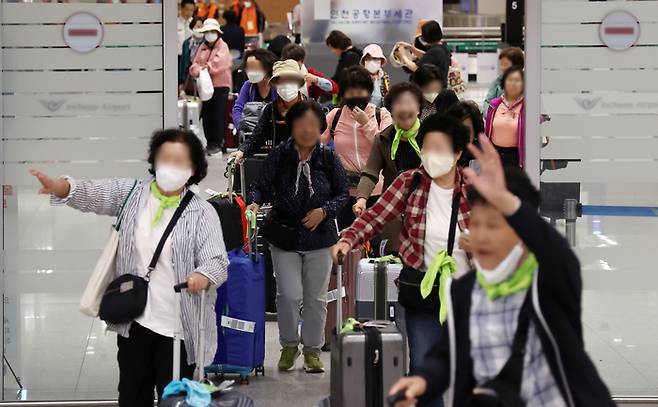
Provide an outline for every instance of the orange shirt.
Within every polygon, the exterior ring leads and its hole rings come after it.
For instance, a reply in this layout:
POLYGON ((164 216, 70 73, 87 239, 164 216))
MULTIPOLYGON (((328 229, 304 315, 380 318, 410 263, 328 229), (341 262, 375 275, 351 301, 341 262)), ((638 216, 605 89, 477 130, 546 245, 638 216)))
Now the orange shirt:
POLYGON ((518 147, 518 129, 520 113, 522 105, 523 98, 518 99, 513 105, 509 106, 508 105, 503 95, 502 102, 496 111, 493 119, 492 128, 492 142, 499 147, 518 147))

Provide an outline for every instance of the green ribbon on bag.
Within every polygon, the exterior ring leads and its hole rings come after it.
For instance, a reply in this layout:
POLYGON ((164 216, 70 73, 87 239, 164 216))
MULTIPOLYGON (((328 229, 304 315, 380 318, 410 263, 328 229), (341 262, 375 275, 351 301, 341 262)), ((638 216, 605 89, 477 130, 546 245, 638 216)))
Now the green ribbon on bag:
POLYGON ((416 136, 420 127, 420 120, 416 119, 415 123, 410 129, 406 130, 401 129, 397 124, 394 125, 395 135, 391 145, 391 160, 394 160, 401 140, 403 139, 409 143, 420 158, 421 154, 421 150, 416 140, 416 136))
POLYGON ((340 334, 350 333, 355 331, 355 327, 356 328, 362 325, 361 324, 360 322, 353 318, 348 318, 343 325, 340 334))
POLYGON ((381 262, 393 264, 401 264, 401 261, 399 257, 392 255, 388 255, 383 257, 375 258, 373 261, 376 263, 381 263, 381 262))
POLYGON ((161 202, 157 210, 154 218, 152 224, 155 225, 158 223, 162 216, 165 209, 173 208, 177 208, 179 205, 181 200, 181 196, 179 195, 168 197, 163 195, 159 190, 157 186, 155 180, 151 184, 151 191, 154 196, 161 202))
POLYGON ((538 266, 538 263, 533 253, 529 253, 526 259, 521 265, 508 279, 496 284, 489 284, 479 270, 476 274, 478 282, 485 292, 488 298, 493 301, 498 298, 508 296, 526 289, 530 287, 534 277, 534 273, 538 266))
POLYGON ((439 318, 441 324, 443 324, 447 317, 447 305, 445 287, 448 279, 456 270, 456 264, 454 259, 448 254, 446 250, 442 250, 435 255, 420 284, 420 292, 423 299, 427 298, 430 294, 433 288, 434 282, 436 279, 438 273, 439 277, 439 299, 440 303, 439 318))

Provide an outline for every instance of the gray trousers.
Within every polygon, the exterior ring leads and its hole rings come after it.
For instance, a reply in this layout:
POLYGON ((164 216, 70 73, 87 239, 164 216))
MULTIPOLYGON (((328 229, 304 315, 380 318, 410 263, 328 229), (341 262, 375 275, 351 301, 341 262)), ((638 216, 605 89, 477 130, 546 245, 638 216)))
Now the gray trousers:
POLYGON ((324 329, 326 320, 327 306, 326 298, 332 263, 330 248, 303 252, 287 251, 271 246, 272 261, 277 284, 277 296, 276 301, 280 343, 284 347, 296 347, 301 343, 298 331, 301 310, 301 318, 303 322, 301 330, 301 342, 304 346, 304 352, 321 352, 321 348, 324 344, 324 329))

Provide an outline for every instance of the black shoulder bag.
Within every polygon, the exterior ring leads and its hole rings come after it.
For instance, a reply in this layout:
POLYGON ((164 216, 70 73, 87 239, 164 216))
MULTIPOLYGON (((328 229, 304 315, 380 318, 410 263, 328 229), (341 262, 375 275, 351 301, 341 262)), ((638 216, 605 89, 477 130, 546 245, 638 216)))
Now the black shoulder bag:
POLYGON ((530 310, 531 292, 529 289, 519 312, 517 327, 513 341, 511 355, 497 376, 480 386, 474 388, 471 397, 467 403, 467 407, 525 407, 525 403, 520 395, 523 373, 523 369, 526 345, 528 334, 530 318, 530 310))
MULTIPOLYGON (((439 277, 434 281, 432 291, 426 298, 422 298, 420 291, 420 285, 425 275, 425 273, 405 265, 400 274, 399 281, 399 286, 398 301, 405 309, 438 315, 440 306, 438 293, 439 287, 439 277)), ((447 251, 448 255, 452 256, 455 242, 459 208, 462 194, 456 193, 452 202, 452 206, 447 245, 447 251)), ((409 196, 414 192, 419 183, 420 179, 415 176, 411 186, 409 196)))
POLYGON ((194 194, 193 192, 188 191, 180 203, 164 232, 154 253, 148 268, 147 274, 143 277, 130 274, 124 274, 113 280, 109 285, 104 294, 100 304, 99 315, 100 319, 109 323, 117 324, 130 322, 142 315, 146 306, 148 295, 148 286, 151 274, 155 268, 166 241, 194 194))

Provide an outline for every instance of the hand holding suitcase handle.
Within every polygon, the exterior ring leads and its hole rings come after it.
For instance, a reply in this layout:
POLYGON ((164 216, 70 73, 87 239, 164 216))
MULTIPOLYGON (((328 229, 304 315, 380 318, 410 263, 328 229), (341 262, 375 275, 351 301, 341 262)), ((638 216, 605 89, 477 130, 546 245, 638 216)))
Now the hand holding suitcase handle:
POLYGON ((403 377, 394 384, 390 390, 389 395, 387 398, 388 405, 392 407, 410 407, 415 405, 418 403, 418 399, 427 391, 427 382, 421 376, 412 376, 410 377, 403 377))

